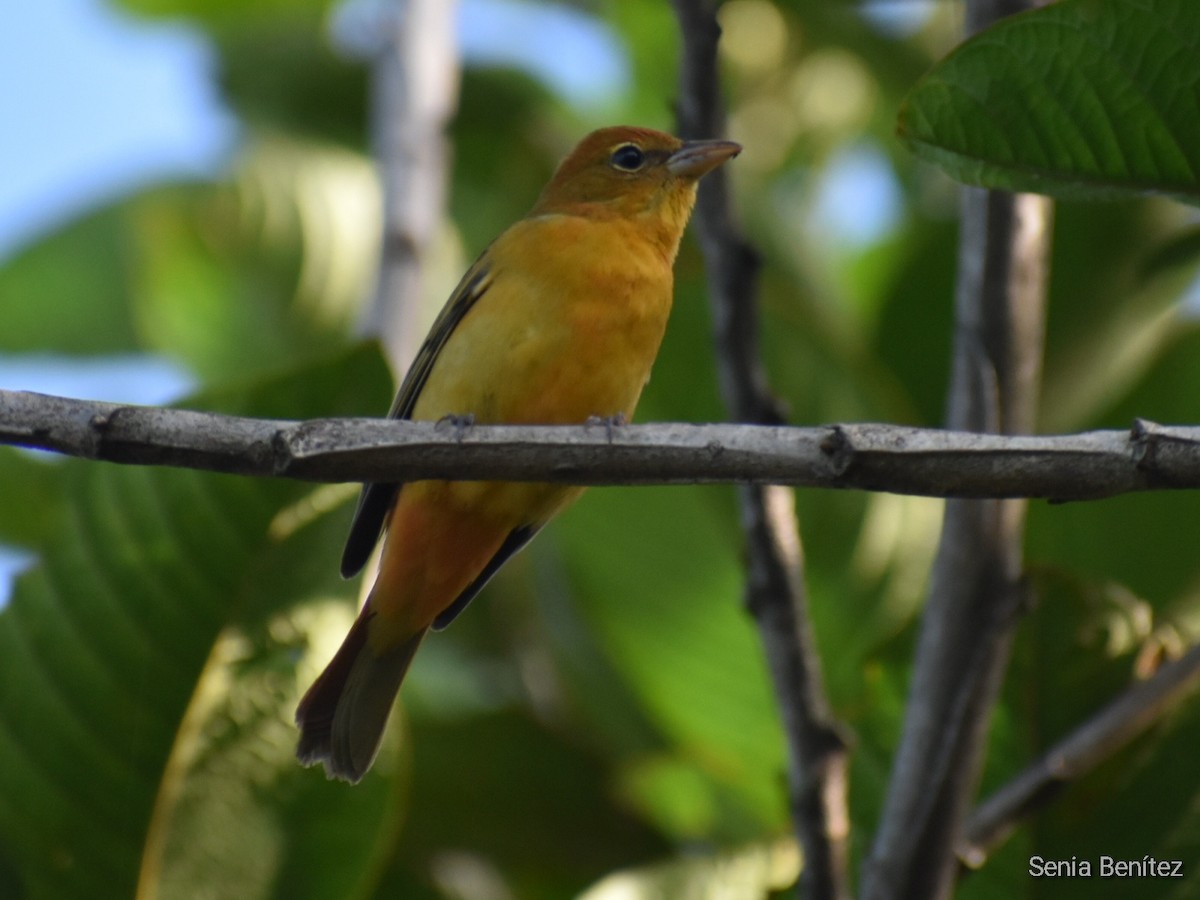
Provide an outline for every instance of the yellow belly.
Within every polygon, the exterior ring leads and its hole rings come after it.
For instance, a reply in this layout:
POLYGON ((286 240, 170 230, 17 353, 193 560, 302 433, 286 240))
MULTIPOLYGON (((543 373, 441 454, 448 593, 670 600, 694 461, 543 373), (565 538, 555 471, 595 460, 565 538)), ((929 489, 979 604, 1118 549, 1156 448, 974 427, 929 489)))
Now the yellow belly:
MULTIPOLYGON (((506 264, 504 238, 492 248, 494 276, 486 292, 463 318, 439 354, 414 409, 414 419, 436 419, 451 414, 473 413, 479 422, 567 423, 585 420, 590 415, 630 414, 646 381, 663 335, 671 305, 672 283, 670 266, 650 253, 638 266, 636 253, 619 266, 598 253, 584 253, 587 243, 604 237, 603 226, 592 224, 564 235, 578 251, 559 258, 541 258, 537 267, 506 264), (594 261, 582 266, 579 259, 594 261)), ((520 246, 534 240, 515 228, 504 236, 520 246)))
MULTIPOLYGON (((508 233, 493 248, 496 276, 485 294, 463 318, 439 354, 413 411, 413 419, 435 421, 449 415, 472 415, 477 423, 552 424, 582 423, 590 417, 632 416, 663 336, 672 301, 671 266, 651 253, 627 255, 616 264, 599 254, 585 252, 589 242, 606 238, 600 224, 550 221, 547 225, 575 252, 543 261, 537 268, 506 265, 504 239, 527 243, 534 238, 518 229, 508 233), (582 266, 579 259, 600 261, 582 266)), ((579 489, 553 484, 456 483, 441 499, 508 523, 512 526, 543 522, 581 493, 579 489)), ((404 491, 423 490, 411 484, 404 491)))

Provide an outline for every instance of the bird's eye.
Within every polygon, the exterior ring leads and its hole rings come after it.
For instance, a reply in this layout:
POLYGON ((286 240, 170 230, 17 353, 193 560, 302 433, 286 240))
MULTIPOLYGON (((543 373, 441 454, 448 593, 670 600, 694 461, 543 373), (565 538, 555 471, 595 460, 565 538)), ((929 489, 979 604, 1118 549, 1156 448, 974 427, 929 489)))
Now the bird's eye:
POLYGON ((618 169, 629 172, 634 172, 641 168, 645 162, 645 154, 639 147, 633 144, 624 144, 617 148, 613 153, 610 159, 611 164, 618 169))

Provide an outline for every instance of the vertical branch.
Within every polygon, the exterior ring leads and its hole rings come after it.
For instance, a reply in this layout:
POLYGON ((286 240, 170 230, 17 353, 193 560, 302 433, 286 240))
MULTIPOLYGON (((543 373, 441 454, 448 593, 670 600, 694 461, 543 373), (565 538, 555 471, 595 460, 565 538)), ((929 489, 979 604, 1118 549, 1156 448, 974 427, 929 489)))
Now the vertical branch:
POLYGON ((459 69, 454 30, 457 7, 455 0, 390 0, 381 24, 385 36, 374 63, 372 77, 371 139, 380 174, 383 193, 383 231, 378 280, 361 328, 367 333, 381 336, 394 371, 402 374, 413 357, 421 339, 417 318, 423 280, 422 266, 443 214, 446 188, 448 152, 445 129, 456 105, 459 69))
MULTIPOLYGON (((1022 553, 1026 501, 947 501, 940 545, 931 578, 930 595, 922 623, 905 723, 879 828, 864 872, 863 896, 869 900, 949 897, 957 869, 954 850, 981 771, 988 721, 1008 664, 1012 635, 1023 604, 1022 553)), ((947 411, 947 428, 1017 434, 1033 430, 1042 354, 1046 273, 1052 205, 1036 195, 1012 195, 969 188, 963 190, 954 348, 947 411)), ((968 28, 974 30, 1030 4, 1021 0, 968 0, 968 28)))
MULTIPOLYGON (((739 502, 748 558, 746 604, 756 622, 764 648, 788 743, 789 777, 793 822, 805 858, 800 893, 816 900, 839 900, 849 897, 848 872, 849 822, 846 801, 846 749, 824 694, 819 663, 806 612, 802 553, 792 490, 782 486, 740 486, 739 502)), ((724 170, 718 170, 705 178, 699 193, 695 222, 707 269, 722 396, 732 421, 773 425, 782 421, 760 361, 758 343, 758 256, 733 222, 724 170)), ((718 80, 717 50, 720 31, 712 6, 703 0, 673 0, 683 40, 678 120, 681 138, 711 137, 722 133, 724 124, 718 80)))

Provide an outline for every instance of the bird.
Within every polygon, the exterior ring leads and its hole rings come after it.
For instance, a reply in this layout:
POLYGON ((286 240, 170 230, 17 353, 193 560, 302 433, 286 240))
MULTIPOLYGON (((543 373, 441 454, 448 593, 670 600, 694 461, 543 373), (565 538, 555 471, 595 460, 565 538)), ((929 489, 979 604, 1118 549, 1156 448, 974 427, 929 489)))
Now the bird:
MULTIPOLYGON (((700 178, 741 152, 740 144, 725 140, 684 140, 647 128, 617 125, 589 133, 561 162, 529 213, 498 236, 468 269, 437 318, 401 384, 388 416, 400 420, 490 424, 617 424, 631 418, 661 344, 673 299, 673 264, 694 203, 700 178)), ((323 764, 327 777, 358 783, 372 766, 403 678, 426 634, 445 627, 472 601, 487 581, 553 517, 578 498, 584 488, 562 484, 423 480, 409 483, 366 483, 360 496, 341 561, 342 577, 353 577, 366 565, 382 533, 383 543, 372 589, 338 652, 299 702, 297 757, 304 766, 323 764)))

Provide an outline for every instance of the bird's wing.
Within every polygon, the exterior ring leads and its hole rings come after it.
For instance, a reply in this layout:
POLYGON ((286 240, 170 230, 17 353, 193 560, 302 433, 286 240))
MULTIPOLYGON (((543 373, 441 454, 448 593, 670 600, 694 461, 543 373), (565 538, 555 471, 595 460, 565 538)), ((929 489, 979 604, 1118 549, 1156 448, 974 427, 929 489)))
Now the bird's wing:
MULTIPOLYGON (((486 292, 492 281, 488 250, 485 250, 463 277, 438 316, 399 389, 388 416, 400 420, 409 420, 419 396, 441 351, 463 317, 486 292)), ((370 557, 400 487, 401 483, 367 483, 361 493, 341 560, 341 575, 347 579, 360 571, 370 557)))

